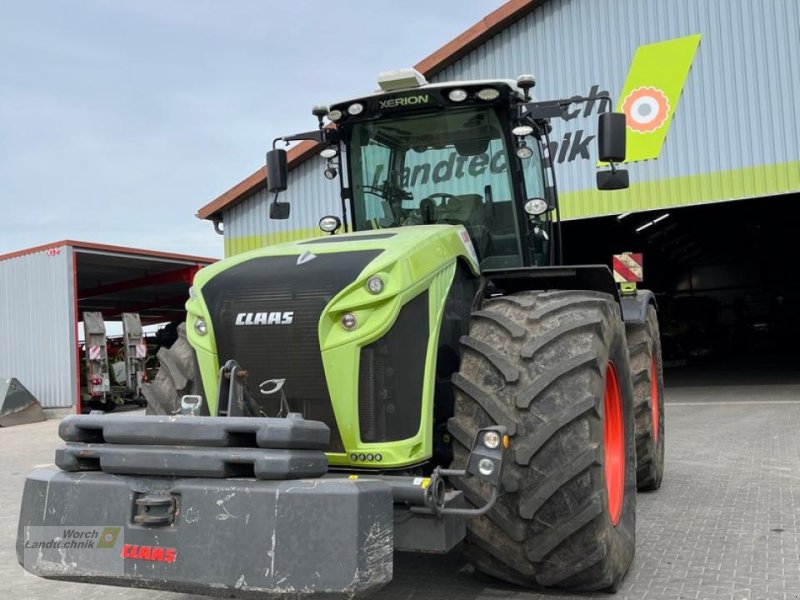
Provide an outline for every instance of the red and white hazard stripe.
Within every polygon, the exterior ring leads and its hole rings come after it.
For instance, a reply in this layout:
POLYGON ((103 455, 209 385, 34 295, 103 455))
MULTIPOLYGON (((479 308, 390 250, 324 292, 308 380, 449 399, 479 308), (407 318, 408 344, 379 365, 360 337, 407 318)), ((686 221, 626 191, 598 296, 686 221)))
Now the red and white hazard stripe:
POLYGON ((101 353, 101 346, 94 345, 89 347, 89 358, 92 360, 97 360, 101 359, 102 354, 101 353))
POLYGON ((147 345, 145 339, 141 338, 136 346, 136 359, 143 359, 147 357, 147 345))
POLYGON ((627 252, 613 256, 613 273, 615 282, 622 283, 641 282, 643 279, 643 254, 627 252))

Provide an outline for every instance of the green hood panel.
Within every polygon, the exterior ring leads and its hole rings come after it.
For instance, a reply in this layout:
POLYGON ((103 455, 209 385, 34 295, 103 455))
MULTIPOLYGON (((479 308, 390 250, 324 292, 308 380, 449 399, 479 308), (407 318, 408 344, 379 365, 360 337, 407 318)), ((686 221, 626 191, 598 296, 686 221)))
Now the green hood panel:
MULTIPOLYGON (((376 255, 352 282, 346 284, 325 306, 318 323, 319 345, 328 389, 336 422, 345 451, 328 455, 331 464, 390 468, 422 462, 431 456, 433 399, 439 331, 445 303, 458 263, 477 276, 478 268, 471 242, 463 227, 447 225, 426 225, 346 234, 305 240, 267 247, 232 257, 202 269, 195 278, 192 296, 187 303, 187 335, 197 354, 205 393, 211 414, 215 414, 219 366, 214 328, 204 296, 204 286, 218 275, 246 262, 265 257, 298 257, 291 267, 301 269, 303 264, 323 255, 370 250, 376 255), (358 406, 359 367, 361 349, 386 335, 405 305, 427 290, 428 300, 428 332, 420 331, 418 335, 428 338, 419 432, 407 440, 367 444, 359 439, 358 406), (367 289, 366 280, 376 275, 384 281, 384 289, 375 295, 367 289), (358 326, 350 332, 340 324, 344 313, 353 313, 358 326), (207 335, 199 335, 195 328, 196 319, 204 319, 208 329, 207 335)), ((228 356, 235 359, 246 368, 248 356, 228 356)), ((291 354, 292 347, 280 350, 291 354)), ((291 298, 285 306, 291 307, 291 298)))
POLYGON ((384 250, 382 254, 370 267, 380 269, 403 258, 408 259, 411 267, 416 271, 440 263, 442 258, 460 256, 469 264, 472 271, 478 275, 479 269, 474 249, 466 231, 462 226, 448 225, 423 225, 370 231, 366 231, 313 238, 267 246, 228 258, 206 267, 195 276, 194 287, 199 288, 214 275, 236 264, 261 256, 301 255, 307 252, 317 254, 376 249, 384 250))

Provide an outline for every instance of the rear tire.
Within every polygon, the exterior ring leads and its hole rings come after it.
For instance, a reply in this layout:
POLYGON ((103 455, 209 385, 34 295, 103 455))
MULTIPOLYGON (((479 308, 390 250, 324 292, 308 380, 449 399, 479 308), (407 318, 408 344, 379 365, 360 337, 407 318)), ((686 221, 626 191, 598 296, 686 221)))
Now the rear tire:
MULTIPOLYGON (((636 492, 633 399, 624 329, 616 302, 607 294, 585 291, 550 292, 523 292, 486 301, 472 316, 470 334, 462 338, 463 354, 459 372, 454 375, 455 413, 448 426, 454 439, 454 468, 464 468, 477 429, 497 424, 507 426, 511 440, 502 475, 503 494, 487 515, 467 521, 466 556, 479 571, 513 583, 580 591, 615 590, 628 570, 634 554, 636 492), (609 459, 605 440, 610 422, 605 413, 616 413, 616 454, 609 459), (605 386, 614 371, 618 382, 616 408, 610 412, 605 386)), ((475 477, 454 481, 470 503, 481 507, 489 497, 488 487, 475 477)))
POLYGON ((633 323, 626 324, 626 330, 634 393, 634 411, 636 424, 637 486, 639 490, 646 491, 656 490, 661 486, 664 470, 665 424, 663 401, 663 371, 662 356, 656 308, 649 304, 646 314, 645 322, 641 324, 633 323))
MULTIPOLYGON (((178 327, 178 335, 177 339, 170 348, 160 348, 157 354, 160 366, 153 382, 142 384, 142 392, 148 403, 144 414, 153 415, 167 415, 176 414, 180 411, 181 398, 185 395, 203 395, 202 384, 200 380, 196 356, 194 350, 187 340, 185 323, 181 323, 178 327)), ((207 405, 204 401, 201 405, 201 411, 205 409, 207 405)))

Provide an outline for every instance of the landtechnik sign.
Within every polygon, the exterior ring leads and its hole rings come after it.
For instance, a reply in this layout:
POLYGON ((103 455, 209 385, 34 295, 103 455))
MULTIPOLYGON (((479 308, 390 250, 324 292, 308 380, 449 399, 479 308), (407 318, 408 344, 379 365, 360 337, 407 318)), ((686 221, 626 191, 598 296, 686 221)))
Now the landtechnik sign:
POLYGON ((124 573, 124 560, 121 555, 124 547, 124 526, 26 526, 24 530, 23 562, 27 570, 36 573, 53 573, 65 564, 80 568, 85 574, 98 573, 107 573, 120 574, 124 573))
MULTIPOLYGON (((591 96, 606 93, 616 100, 615 110, 626 114, 627 130, 627 163, 656 159, 660 156, 689 75, 702 35, 694 34, 642 45, 636 48, 621 89, 613 91, 608 82, 589 82, 583 90, 569 90, 591 96)), ((673 205, 692 204, 739 197, 756 192, 745 187, 751 170, 741 169, 730 171, 722 178, 710 173, 670 173, 669 177, 663 177, 661 167, 649 178, 632 177, 631 188, 610 195, 596 190, 588 175, 595 171, 587 166, 567 169, 561 179, 562 219, 572 219, 673 205), (669 196, 665 195, 665 184, 669 180, 669 196)), ((468 179, 483 178, 491 179, 508 170, 508 157, 500 144, 491 144, 483 154, 464 157, 451 148, 444 148, 436 155, 429 154, 416 165, 412 159, 399 175, 402 187, 415 189, 415 193, 433 192, 448 184, 458 193, 468 179)), ((596 101, 569 107, 563 118, 553 122, 557 129, 551 135, 549 153, 552 160, 559 165, 577 165, 574 161, 596 161, 596 117, 601 107, 596 101)), ((272 243, 316 235, 319 230, 309 221, 296 230, 277 232, 266 231, 252 236, 237 237, 225 235, 226 255, 272 243)), ((387 176, 387 166, 379 163, 364 167, 373 186, 379 186, 387 176)), ((426 104, 425 93, 402 98, 403 103, 426 104)), ((766 171, 777 167, 755 167, 766 171)), ((773 181, 768 176, 758 181, 773 181)), ((761 190, 764 194, 772 193, 770 189, 761 190)))
MULTIPOLYGON (((626 114, 627 130, 627 163, 658 158, 669 129, 701 37, 697 34, 680 38, 640 46, 634 56, 623 89, 619 95, 616 110, 626 114)), ((466 173, 475 178, 486 173, 496 174, 506 172, 508 161, 505 150, 499 149, 474 156, 461 156, 454 150, 443 154, 442 159, 434 164, 410 165, 402 172, 402 186, 407 187, 443 183, 464 178, 466 173)), ((549 148, 551 158, 558 164, 591 159, 591 150, 596 137, 583 128, 564 132, 560 139, 551 140, 549 148)), ((578 118, 582 122, 600 113, 600 102, 590 101, 582 105, 574 105, 564 113, 563 120, 568 122, 578 118)), ((371 178, 373 186, 378 186, 385 175, 385 165, 375 165, 371 178)), ((595 82, 587 92, 587 96, 608 95, 608 90, 595 82)), ((385 102, 406 101, 421 102, 412 96, 407 98, 391 99, 385 102)))

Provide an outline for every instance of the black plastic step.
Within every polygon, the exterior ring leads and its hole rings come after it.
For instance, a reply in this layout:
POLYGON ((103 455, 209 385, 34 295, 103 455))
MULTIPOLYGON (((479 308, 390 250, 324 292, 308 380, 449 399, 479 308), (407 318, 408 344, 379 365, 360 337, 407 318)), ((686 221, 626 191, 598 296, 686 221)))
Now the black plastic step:
POLYGON ((64 471, 102 471, 107 473, 125 475, 144 475, 176 477, 234 478, 239 477, 272 480, 312 478, 319 477, 326 473, 328 464, 325 454, 320 450, 207 447, 184 447, 149 445, 127 445, 68 442, 56 449, 55 464, 64 471))
POLYGON ((330 430, 324 422, 303 419, 301 415, 293 413, 286 418, 176 416, 72 415, 62 420, 59 427, 59 435, 63 441, 98 444, 185 446, 324 450, 330 443, 330 430))

